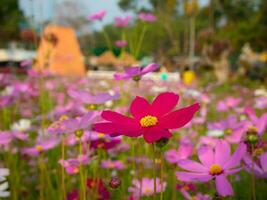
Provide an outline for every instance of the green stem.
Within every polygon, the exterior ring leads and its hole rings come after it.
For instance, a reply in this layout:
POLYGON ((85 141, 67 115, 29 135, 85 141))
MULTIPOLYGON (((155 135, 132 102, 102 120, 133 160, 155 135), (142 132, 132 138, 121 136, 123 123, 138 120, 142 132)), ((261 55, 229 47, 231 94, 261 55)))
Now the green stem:
MULTIPOLYGON (((83 173, 83 168, 82 164, 80 164, 80 168, 79 172, 80 176, 80 188, 81 200, 86 200, 86 194, 85 181, 83 173)), ((83 154, 82 149, 82 141, 80 137, 79 152, 80 156, 81 155, 83 154)))
POLYGON ((143 29, 140 36, 136 50, 134 54, 134 55, 136 59, 139 55, 139 51, 140 53, 141 46, 143 42, 143 41, 146 31, 147 30, 145 25, 144 24, 143 29))
POLYGON ((252 171, 251 175, 252 183, 252 199, 255 200, 256 200, 256 183, 254 171, 254 146, 252 146, 252 171))
MULTIPOLYGON (((61 167, 61 181, 63 200, 67 199, 66 198, 66 194, 65 179, 65 170, 63 164, 61 167)), ((61 159, 64 160, 65 160, 65 146, 64 141, 64 137, 63 135, 61 146, 61 159)))
POLYGON ((161 161, 160 159, 161 163, 160 161, 161 165, 160 176, 160 190, 161 188, 160 196, 160 200, 163 200, 163 160, 164 162, 163 158, 163 154, 161 150, 160 154, 161 158, 160 157, 161 161))
POLYGON ((156 144, 152 143, 153 153, 153 172, 154 186, 153 200, 156 200, 156 158, 155 145, 156 144))
POLYGON ((109 50, 112 51, 112 47, 110 39, 104 27, 103 30, 103 35, 105 39, 109 50))

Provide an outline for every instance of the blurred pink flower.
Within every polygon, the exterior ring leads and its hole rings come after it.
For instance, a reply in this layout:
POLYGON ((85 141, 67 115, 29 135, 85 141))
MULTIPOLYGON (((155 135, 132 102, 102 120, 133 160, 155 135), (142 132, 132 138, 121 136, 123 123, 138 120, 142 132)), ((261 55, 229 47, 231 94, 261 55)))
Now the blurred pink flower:
POLYGON ((101 21, 106 14, 106 10, 101 10, 88 16, 87 19, 93 21, 100 20, 101 21))
POLYGON ((128 26, 129 23, 132 18, 131 16, 128 16, 124 17, 115 17, 114 21, 115 20, 114 26, 117 27, 124 27, 128 26))
POLYGON ((140 14, 139 12, 138 18, 142 21, 149 22, 153 22, 157 20, 157 17, 151 13, 149 13, 141 12, 140 14))

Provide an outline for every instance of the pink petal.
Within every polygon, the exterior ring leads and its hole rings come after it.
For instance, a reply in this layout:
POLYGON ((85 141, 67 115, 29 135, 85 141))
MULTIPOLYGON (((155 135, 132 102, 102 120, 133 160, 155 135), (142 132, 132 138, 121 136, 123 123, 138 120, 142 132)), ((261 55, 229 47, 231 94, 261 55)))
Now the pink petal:
POLYGON ((214 165, 214 152, 212 148, 208 146, 203 146, 199 148, 198 151, 198 157, 199 159, 203 164, 204 165, 208 167, 210 167, 213 163, 214 165))
POLYGON ((139 126, 132 124, 134 125, 124 124, 118 124, 107 122, 103 122, 105 123, 95 123, 93 127, 93 130, 103 133, 110 134, 118 136, 119 135, 125 135, 131 137, 137 137, 141 135, 142 135, 141 129, 139 126))
POLYGON ((103 111, 101 115, 105 120, 110 121, 116 123, 135 123, 135 120, 129 117, 123 115, 119 113, 108 110, 107 111, 103 111))
POLYGON ((233 154, 230 158, 225 164, 224 162, 223 169, 229 169, 237 166, 238 164, 239 166, 240 161, 244 156, 244 155, 246 152, 246 145, 243 143, 241 143, 237 148, 233 154))
POLYGON ((231 151, 230 146, 226 141, 222 140, 218 140, 217 144, 216 142, 215 151, 215 163, 220 164, 218 165, 222 165, 229 160, 231 151))
POLYGON ((206 173, 199 173, 183 172, 176 172, 176 175, 177 179, 182 181, 189 182, 195 182, 193 181, 202 182, 206 182, 212 179, 212 176, 206 173))
POLYGON ((174 93, 168 92, 164 92, 166 93, 162 93, 156 97, 156 98, 153 102, 151 106, 151 114, 154 115, 158 116, 162 116, 168 113, 173 110, 178 102, 179 98, 179 96, 174 93))
POLYGON ((229 175, 237 173, 243 169, 242 167, 239 168, 231 169, 224 172, 226 175, 229 175))
POLYGON ((139 119, 144 116, 147 115, 150 109, 150 105, 147 100, 141 97, 137 96, 133 101, 130 108, 131 113, 135 118, 139 119))
POLYGON ((161 128, 157 126, 153 126, 155 127, 149 128, 146 130, 145 131, 143 135, 144 135, 144 138, 147 143, 152 143, 161 139, 162 138, 168 138, 172 137, 172 135, 169 131, 165 129, 161 129, 161 128))
POLYGON ((267 152, 263 153, 260 157, 260 162, 262 167, 264 171, 267 171, 267 152))
POLYGON ((215 185, 216 183, 216 189, 219 194, 224 197, 225 196, 233 195, 233 191, 232 187, 230 183, 225 176, 225 175, 221 174, 223 175, 216 176, 215 185))
POLYGON ((186 159, 178 161, 178 163, 177 163, 179 167, 185 170, 191 171, 194 172, 204 172, 208 173, 208 168, 207 168, 201 164, 192 160, 189 160, 186 159))
POLYGON ((161 126, 167 129, 174 129, 179 128, 187 124, 192 119, 195 112, 199 110, 200 107, 198 103, 196 103, 192 105, 178 110, 171 113, 160 119, 159 122, 160 126, 161 126))

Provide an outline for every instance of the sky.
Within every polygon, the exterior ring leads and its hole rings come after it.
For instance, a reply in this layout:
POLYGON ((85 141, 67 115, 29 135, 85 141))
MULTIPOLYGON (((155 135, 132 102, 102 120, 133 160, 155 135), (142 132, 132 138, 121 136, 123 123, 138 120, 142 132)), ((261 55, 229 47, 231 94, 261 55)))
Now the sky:
MULTIPOLYGON (((22 11, 23 11, 26 16, 31 17, 29 16, 34 16, 34 20, 36 24, 44 22, 45 21, 53 19, 54 14, 56 11, 55 9, 57 4, 59 4, 66 0, 19 0, 19 4, 22 11)), ((108 12, 103 21, 104 22, 98 22, 97 24, 93 24, 95 29, 100 29, 103 25, 104 24, 111 23, 113 20, 115 16, 122 16, 127 14, 120 9, 117 4, 119 0, 73 0, 74 2, 78 2, 82 4, 84 9, 84 13, 88 14, 96 12, 102 9, 104 9, 108 12)), ((142 5, 147 6, 148 4, 148 0, 139 0, 140 2, 140 6, 142 5)), ((203 5, 207 4, 209 0, 200 0, 200 4, 203 5)))

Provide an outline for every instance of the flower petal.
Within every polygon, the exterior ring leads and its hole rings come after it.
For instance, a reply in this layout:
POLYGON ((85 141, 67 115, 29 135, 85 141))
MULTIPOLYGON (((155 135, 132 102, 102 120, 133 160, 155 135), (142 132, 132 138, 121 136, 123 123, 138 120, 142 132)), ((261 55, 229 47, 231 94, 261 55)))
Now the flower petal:
POLYGON ((161 139, 162 138, 168 138, 172 137, 172 135, 169 131, 165 129, 161 129, 161 128, 157 126, 153 126, 155 127, 149 128, 146 130, 145 131, 143 135, 146 142, 148 143, 152 143, 161 139))
POLYGON ((213 163, 214 165, 214 152, 212 148, 208 146, 201 146, 198 150, 198 157, 201 162, 204 165, 208 167, 210 167, 213 163))
POLYGON ((166 93, 162 93, 156 97, 151 106, 151 114, 157 116, 162 116, 168 113, 173 110, 178 102, 179 98, 180 97, 176 94, 171 92, 164 92, 166 93))
POLYGON ((159 120, 159 125, 167 129, 174 129, 179 128, 185 125, 192 119, 195 112, 199 110, 200 107, 198 103, 196 103, 192 105, 178 110, 173 112, 172 112, 159 120))
POLYGON ((231 151, 230 146, 225 140, 218 140, 215 147, 215 163, 220 164, 218 165, 222 165, 229 160, 231 151))
POLYGON ((107 122, 102 122, 104 123, 95 123, 93 127, 93 130, 103 133, 108 134, 110 134, 114 136, 123 135, 131 137, 137 137, 141 135, 142 135, 141 129, 139 126, 132 124, 131 125, 127 124, 119 124, 107 122))
POLYGON ((207 172, 208 174, 208 168, 207 168, 201 164, 192 160, 184 159, 179 161, 177 162, 179 163, 177 163, 179 167, 185 170, 191 171, 194 172, 207 172))
POLYGON ((142 69, 141 74, 143 75, 147 73, 155 71, 158 67, 159 69, 159 65, 155 63, 152 63, 148 65, 142 69))
POLYGON ((137 96, 133 101, 130 108, 131 113, 135 118, 139 119, 144 116, 147 115, 150 109, 150 105, 148 101, 145 99, 141 97, 137 96))
POLYGON ((230 183, 225 176, 225 175, 221 174, 223 175, 216 176, 215 182, 216 186, 216 189, 219 194, 224 197, 226 196, 233 195, 233 191, 232 187, 230 183))
POLYGON ((105 120, 110 121, 116 123, 135 123, 135 120, 132 118, 128 117, 116 112, 109 110, 105 110, 107 111, 103 111, 101 115, 105 120))
POLYGON ((239 166, 240 161, 244 156, 244 155, 246 152, 246 145, 243 143, 241 143, 237 148, 233 154, 227 162, 223 165, 223 169, 229 169, 237 166, 238 164, 239 166))
POLYGON ((208 174, 204 173, 199 173, 183 172, 176 172, 176 176, 178 180, 179 180, 187 182, 195 182, 193 181, 202 182, 206 182, 212 179, 212 176, 208 174))

